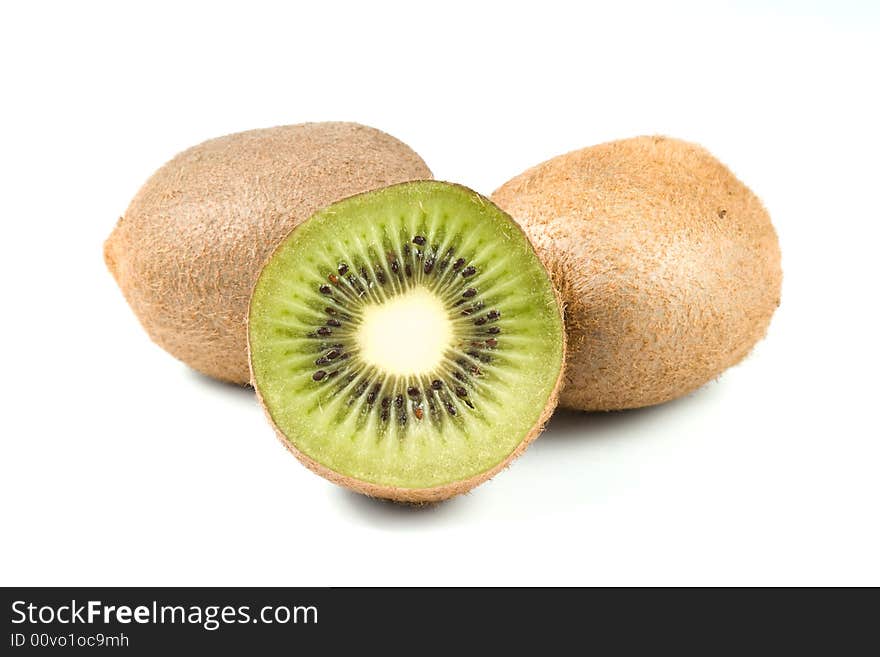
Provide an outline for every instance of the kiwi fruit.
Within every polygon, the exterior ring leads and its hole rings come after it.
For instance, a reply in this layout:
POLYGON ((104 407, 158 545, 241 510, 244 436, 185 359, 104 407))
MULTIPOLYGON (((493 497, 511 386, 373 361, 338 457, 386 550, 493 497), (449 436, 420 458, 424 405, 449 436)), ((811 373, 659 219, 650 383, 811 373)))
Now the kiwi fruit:
POLYGON ((781 278, 780 249, 769 215, 757 197, 709 152, 699 146, 675 139, 649 136, 611 142, 562 155, 530 169, 501 186, 491 198, 522 225, 553 277, 565 303, 568 355, 560 405, 578 410, 611 410, 650 406, 688 394, 742 359, 763 336, 780 299, 781 278))
POLYGON ((267 415, 283 443, 310 469, 330 480, 366 495, 413 503, 434 502, 467 491, 500 471, 537 436, 556 404, 563 368, 565 337, 560 304, 548 273, 519 225, 487 199, 466 188, 448 183, 425 181, 400 184, 348 198, 317 212, 283 239, 261 271, 253 291, 248 318, 248 341, 252 381, 267 415))
POLYGON ((378 130, 353 123, 328 122, 293 125, 244 132, 213 139, 182 152, 158 170, 138 192, 104 245, 105 261, 149 336, 168 352, 204 374, 230 382, 247 383, 249 375, 246 344, 246 317, 250 293, 262 263, 289 231, 320 208, 347 196, 396 183, 433 177, 422 159, 405 144, 378 130))

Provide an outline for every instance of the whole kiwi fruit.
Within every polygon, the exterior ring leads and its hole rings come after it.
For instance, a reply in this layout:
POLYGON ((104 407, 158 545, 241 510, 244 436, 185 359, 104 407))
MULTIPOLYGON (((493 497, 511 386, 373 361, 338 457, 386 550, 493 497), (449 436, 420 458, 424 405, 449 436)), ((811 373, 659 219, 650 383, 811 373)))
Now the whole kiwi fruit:
POLYGON ((491 198, 523 226, 553 277, 565 303, 568 355, 560 405, 580 410, 610 410, 643 407, 673 399, 693 391, 745 357, 764 335, 779 300, 782 274, 777 236, 762 202, 720 162, 700 146, 671 138, 646 136, 607 143, 562 155, 528 170, 501 186, 491 198))
POLYGON ((249 383, 246 324, 249 296, 262 264, 288 232, 319 209, 346 197, 391 184, 433 177, 422 159, 405 144, 381 131, 355 123, 325 122, 283 126, 239 133, 209 140, 177 155, 145 182, 105 243, 104 258, 128 302, 151 338, 168 352, 205 375, 236 383, 249 383))

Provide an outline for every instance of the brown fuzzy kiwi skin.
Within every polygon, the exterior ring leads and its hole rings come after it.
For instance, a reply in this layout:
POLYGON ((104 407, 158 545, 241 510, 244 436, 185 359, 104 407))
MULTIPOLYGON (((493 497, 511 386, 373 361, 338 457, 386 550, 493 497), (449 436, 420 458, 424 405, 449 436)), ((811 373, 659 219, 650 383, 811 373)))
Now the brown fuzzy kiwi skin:
MULTIPOLYGON (((490 479, 507 467, 526 450, 529 445, 541 434, 557 406, 565 368, 561 368, 551 393, 538 419, 520 443, 503 461, 492 468, 467 479, 455 481, 439 486, 424 488, 405 488, 382 485, 347 476, 328 468, 297 449, 277 425, 262 397, 254 376, 251 355, 250 333, 248 329, 248 359, 250 367, 250 379, 253 383, 258 401, 277 437, 286 448, 309 470, 333 483, 370 497, 411 505, 426 505, 440 502, 465 493, 490 479)), ((561 321, 563 318, 563 300, 555 286, 551 286, 554 292, 561 321)), ((567 339, 566 332, 562 330, 562 362, 566 362, 567 339)), ((486 203, 491 202, 476 192, 457 184, 486 203)), ((249 325, 250 306, 247 315, 249 325)))
POLYGON ((654 405, 688 394, 743 359, 764 335, 780 299, 782 271, 777 235, 762 202, 717 159, 698 145, 666 137, 646 136, 607 143, 565 154, 533 167, 501 186, 491 199, 523 225, 561 293, 565 304, 568 356, 560 405, 579 410, 617 410, 654 405))
POLYGON ((348 196, 404 181, 433 178, 422 159, 404 143, 376 129, 354 123, 326 122, 282 126, 239 133, 207 141, 177 155, 160 169, 142 186, 104 245, 104 260, 138 319, 154 342, 198 371, 217 379, 242 384, 249 383, 246 339, 246 316, 250 293, 264 259, 291 229, 321 208, 348 196))

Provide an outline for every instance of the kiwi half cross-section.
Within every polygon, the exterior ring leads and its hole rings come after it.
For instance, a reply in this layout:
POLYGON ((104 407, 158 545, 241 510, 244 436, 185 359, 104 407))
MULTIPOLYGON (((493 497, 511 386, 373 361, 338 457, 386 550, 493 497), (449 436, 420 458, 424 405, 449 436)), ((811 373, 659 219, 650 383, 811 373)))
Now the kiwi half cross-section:
POLYGON ((565 339, 560 302, 545 269, 519 225, 489 200, 462 186, 432 181, 399 184, 345 199, 322 210, 292 231, 268 259, 256 282, 249 309, 248 338, 252 380, 267 415, 285 445, 310 469, 334 482, 371 496, 416 503, 441 500, 469 490, 500 471, 536 437, 555 407, 563 366, 565 339))

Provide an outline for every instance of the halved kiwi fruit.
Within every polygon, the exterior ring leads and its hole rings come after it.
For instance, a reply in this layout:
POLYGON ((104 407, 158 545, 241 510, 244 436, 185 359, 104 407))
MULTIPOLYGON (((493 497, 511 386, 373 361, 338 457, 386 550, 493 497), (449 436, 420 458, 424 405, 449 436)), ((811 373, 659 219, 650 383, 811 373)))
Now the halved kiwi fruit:
POLYGON ((272 254, 259 275, 250 303, 248 333, 252 381, 270 420, 284 443, 305 465, 322 476, 367 495, 409 502, 437 501, 471 489, 501 470, 537 436, 555 406, 563 367, 565 340, 560 304, 548 274, 523 232, 511 218, 487 199, 466 188, 446 183, 424 181, 400 184, 348 198, 323 209, 292 231, 272 254))

